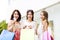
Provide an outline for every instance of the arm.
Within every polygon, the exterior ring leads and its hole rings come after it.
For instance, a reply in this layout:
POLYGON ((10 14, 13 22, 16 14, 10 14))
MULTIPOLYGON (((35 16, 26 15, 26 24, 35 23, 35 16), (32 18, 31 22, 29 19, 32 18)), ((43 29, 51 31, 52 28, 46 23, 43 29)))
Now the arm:
POLYGON ((43 22, 43 32, 47 30, 48 30, 48 24, 46 20, 43 22))
POLYGON ((13 24, 16 22, 11 20, 8 24, 7 30, 11 31, 10 30, 14 27, 11 25, 15 25, 13 24))
POLYGON ((36 27, 36 35, 38 35, 37 29, 38 31, 38 24, 36 27))
POLYGON ((35 32, 37 36, 38 34, 37 29, 38 31, 38 25, 36 21, 35 26, 35 32))

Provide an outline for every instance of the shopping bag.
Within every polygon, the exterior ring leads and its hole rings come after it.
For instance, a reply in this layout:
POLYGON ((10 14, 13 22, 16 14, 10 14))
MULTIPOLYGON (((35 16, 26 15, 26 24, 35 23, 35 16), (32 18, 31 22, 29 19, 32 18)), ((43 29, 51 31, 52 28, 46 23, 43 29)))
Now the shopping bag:
POLYGON ((0 40, 13 40, 14 36, 14 33, 12 32, 7 31, 9 30, 3 30, 0 36, 0 40))
POLYGON ((34 29, 22 29, 21 31, 20 40, 34 40, 34 29))
POLYGON ((20 31, 15 30, 15 33, 14 40, 20 40, 20 31))
POLYGON ((48 31, 46 31, 43 33, 42 40, 51 40, 51 39, 50 35, 48 31))

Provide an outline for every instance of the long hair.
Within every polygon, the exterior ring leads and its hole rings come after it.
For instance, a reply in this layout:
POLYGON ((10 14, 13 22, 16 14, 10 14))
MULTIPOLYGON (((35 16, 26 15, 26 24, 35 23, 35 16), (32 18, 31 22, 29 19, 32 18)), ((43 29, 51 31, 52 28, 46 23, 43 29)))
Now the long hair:
POLYGON ((48 19, 48 12, 46 11, 42 11, 43 14, 45 18, 47 23, 49 24, 48 19))
POLYGON ((29 10, 28 9, 26 18, 28 19, 28 13, 31 12, 32 16, 32 22, 34 19, 34 11, 33 10, 29 10))
POLYGON ((47 19, 48 21, 48 12, 46 11, 42 11, 43 14, 46 20, 47 19))
POLYGON ((15 20, 13 18, 15 17, 13 16, 16 11, 17 11, 19 16, 17 20, 15 21, 20 21, 21 19, 21 12, 20 14, 19 10, 14 10, 11 16, 10 20, 15 20))

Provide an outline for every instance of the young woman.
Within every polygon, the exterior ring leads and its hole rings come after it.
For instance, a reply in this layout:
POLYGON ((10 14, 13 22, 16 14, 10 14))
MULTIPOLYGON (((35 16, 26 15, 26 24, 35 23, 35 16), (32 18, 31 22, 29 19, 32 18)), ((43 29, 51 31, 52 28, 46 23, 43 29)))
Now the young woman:
POLYGON ((41 22, 38 28, 38 36, 39 40, 51 40, 50 34, 48 30, 49 23, 48 22, 48 13, 46 11, 42 11, 40 15, 41 21, 41 22))
POLYGON ((36 29, 37 25, 37 24, 34 20, 34 11, 32 10, 28 10, 27 12, 26 19, 28 19, 24 21, 24 25, 23 29, 27 28, 30 29, 36 29))
POLYGON ((8 24, 8 30, 15 33, 14 40, 20 40, 20 34, 21 24, 20 19, 21 21, 21 12, 20 14, 19 10, 14 10, 11 16, 10 22, 8 24))
POLYGON ((23 22, 24 24, 23 29, 34 29, 35 30, 35 34, 38 34, 36 33, 37 25, 37 24, 34 20, 34 11, 32 10, 28 10, 27 12, 26 19, 28 19, 23 22))

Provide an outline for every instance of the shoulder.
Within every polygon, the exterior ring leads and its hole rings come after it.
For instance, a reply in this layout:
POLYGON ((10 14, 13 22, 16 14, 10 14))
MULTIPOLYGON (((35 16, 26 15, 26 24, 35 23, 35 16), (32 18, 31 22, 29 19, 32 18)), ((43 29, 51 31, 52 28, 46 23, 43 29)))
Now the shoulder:
POLYGON ((37 21, 32 21, 33 24, 37 23, 35 22, 37 21))
POLYGON ((13 22, 15 20, 9 20, 9 22, 13 22))
POLYGON ((8 24, 9 23, 12 23, 13 21, 14 20, 9 20, 8 24))
POLYGON ((33 23, 37 23, 37 21, 32 21, 33 23))
POLYGON ((10 20, 10 22, 13 22, 13 20, 10 20))
POLYGON ((37 21, 33 21, 33 24, 38 25, 37 21))

